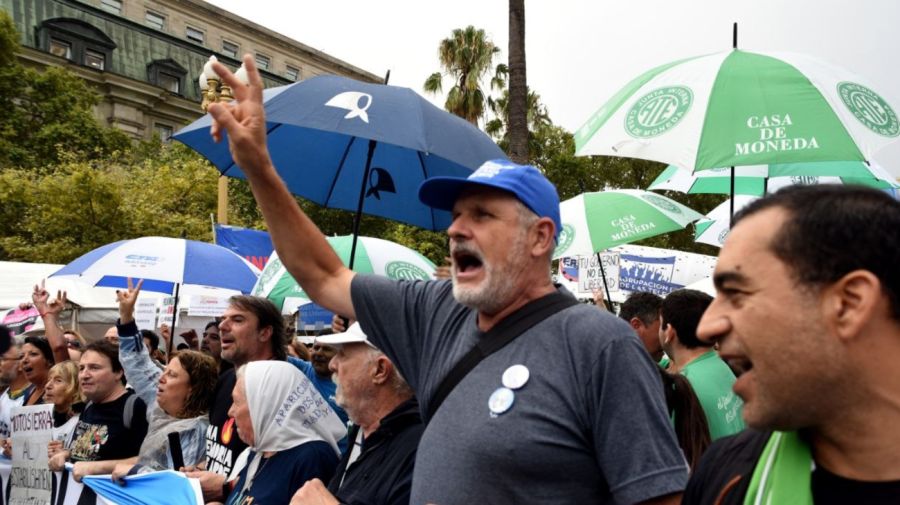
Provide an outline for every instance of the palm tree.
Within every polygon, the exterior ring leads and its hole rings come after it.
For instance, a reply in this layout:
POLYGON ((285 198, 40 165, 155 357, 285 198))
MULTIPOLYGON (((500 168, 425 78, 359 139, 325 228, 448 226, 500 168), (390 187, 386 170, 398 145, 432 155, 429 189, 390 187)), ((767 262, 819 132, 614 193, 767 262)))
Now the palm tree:
MULTIPOLYGON (((485 131, 493 138, 497 140, 500 147, 512 158, 511 105, 511 90, 505 90, 499 99, 489 99, 489 106, 495 117, 485 124, 485 131)), ((539 142, 534 135, 553 125, 546 107, 541 101, 540 95, 533 91, 527 89, 526 110, 526 159, 533 157, 540 148, 539 142)))
POLYGON ((483 117, 488 99, 481 87, 481 80, 493 70, 493 75, 490 81, 491 90, 504 88, 507 69, 505 64, 499 64, 493 68, 493 58, 501 51, 490 40, 483 30, 470 25, 464 29, 455 29, 450 37, 441 41, 438 53, 443 72, 435 72, 427 78, 424 84, 425 91, 435 94, 441 92, 443 75, 447 74, 453 78, 454 86, 449 90, 445 104, 446 109, 477 126, 479 119, 483 117))
POLYGON ((528 126, 530 110, 527 103, 530 98, 527 88, 525 45, 525 11, 524 0, 509 0, 509 89, 507 135, 509 144, 507 153, 514 162, 523 164, 528 162, 529 158, 528 140, 529 136, 528 126))

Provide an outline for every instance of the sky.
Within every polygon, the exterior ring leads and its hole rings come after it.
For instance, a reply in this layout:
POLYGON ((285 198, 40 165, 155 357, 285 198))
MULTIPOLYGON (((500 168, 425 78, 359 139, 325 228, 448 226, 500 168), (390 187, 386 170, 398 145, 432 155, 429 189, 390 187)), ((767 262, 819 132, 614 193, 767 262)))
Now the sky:
MULTIPOLYGON (((732 49, 732 24, 738 22, 738 48, 750 51, 788 51, 808 54, 843 68, 863 78, 900 113, 900 12, 900 1, 894 0, 618 0, 526 0, 526 47, 528 87, 540 94, 553 122, 574 133, 610 96, 634 77, 655 66, 686 57, 732 49)), ((437 45, 455 29, 471 25, 485 30, 495 44, 502 49, 501 58, 506 62, 508 38, 508 2, 497 0, 456 0, 447 3, 430 0, 341 0, 319 1, 297 0, 211 0, 211 3, 377 75, 391 71, 390 84, 413 88, 441 106, 444 98, 425 95, 421 85, 429 74, 438 70, 437 45)), ((874 160, 900 178, 900 141, 874 154, 874 160)), ((449 78, 444 79, 444 90, 453 85, 449 78)))

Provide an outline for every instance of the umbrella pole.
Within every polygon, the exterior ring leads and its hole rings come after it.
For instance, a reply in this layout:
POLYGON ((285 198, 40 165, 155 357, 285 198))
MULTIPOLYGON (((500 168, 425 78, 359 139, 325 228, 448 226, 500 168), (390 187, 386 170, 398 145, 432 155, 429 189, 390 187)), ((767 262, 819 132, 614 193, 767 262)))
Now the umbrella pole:
POLYGON ((612 312, 612 303, 607 281, 605 274, 605 269, 604 269, 600 252, 596 252, 597 256, 598 263, 600 267, 602 279, 606 295, 606 302, 608 305, 607 309, 612 312))
POLYGON ((369 140, 368 149, 363 179, 361 185, 359 196, 358 204, 353 223, 353 234, 351 250, 349 262, 349 267, 352 271, 354 265, 356 248, 358 239, 360 222, 362 213, 366 190, 366 186, 369 179, 372 160, 376 144, 376 140, 369 140))
POLYGON ((735 210, 735 167, 732 165, 730 173, 730 203, 729 226, 729 230, 733 224, 733 218, 735 210))
POLYGON ((173 345, 175 333, 175 325, 178 311, 178 307, 179 293, 180 283, 175 283, 175 288, 174 303, 172 321, 169 340, 167 344, 167 348, 166 361, 168 362, 172 354, 173 350, 173 345))

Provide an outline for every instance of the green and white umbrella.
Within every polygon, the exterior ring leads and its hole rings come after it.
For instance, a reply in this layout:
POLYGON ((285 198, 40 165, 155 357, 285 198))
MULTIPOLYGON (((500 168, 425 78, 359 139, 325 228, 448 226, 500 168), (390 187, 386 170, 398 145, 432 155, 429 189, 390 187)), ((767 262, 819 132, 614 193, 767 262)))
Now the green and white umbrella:
MULTIPOLYGON (((801 184, 856 184, 881 189, 900 188, 896 179, 875 163, 868 163, 856 161, 826 162, 761 165, 735 168, 735 195, 761 196, 767 192, 773 192, 784 185, 801 184)), ((731 168, 717 168, 693 173, 689 170, 670 165, 647 188, 653 190, 668 190, 690 193, 730 194, 731 190, 730 182, 731 168)))
POLYGON ((610 190, 601 192, 585 193, 560 203, 562 228, 554 255, 554 259, 564 256, 589 255, 613 247, 684 228, 689 224, 703 217, 695 211, 669 198, 644 190, 610 190))
POLYGON ((693 170, 778 163, 796 163, 820 161, 869 161, 873 153, 899 138, 900 130, 896 109, 866 81, 848 72, 807 56, 789 53, 756 53, 734 50, 727 52, 690 58, 659 66, 635 78, 592 115, 574 135, 578 155, 600 154, 653 160, 693 170))
MULTIPOLYGON (((730 230, 731 215, 730 211, 731 203, 731 199, 729 199, 719 205, 697 222, 695 226, 695 241, 701 243, 712 245, 721 248, 730 230)), ((759 197, 748 195, 735 195, 734 200, 734 207, 735 211, 739 210, 759 197)))
MULTIPOLYGON (((435 266, 430 260, 414 250, 393 242, 376 238, 360 236, 353 270, 360 273, 379 275, 394 279, 423 280, 432 279, 435 266)), ((259 277, 251 294, 268 298, 283 312, 292 313, 297 306, 309 302, 308 296, 288 272, 278 257, 274 252, 259 277)), ((326 238, 346 266, 349 262, 350 252, 352 244, 352 235, 326 238)))

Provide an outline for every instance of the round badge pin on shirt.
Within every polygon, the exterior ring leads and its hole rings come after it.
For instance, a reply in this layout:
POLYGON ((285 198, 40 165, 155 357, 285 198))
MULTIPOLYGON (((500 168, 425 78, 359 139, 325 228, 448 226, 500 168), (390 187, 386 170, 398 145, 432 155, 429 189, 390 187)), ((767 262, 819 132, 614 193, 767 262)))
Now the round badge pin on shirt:
POLYGON ((508 411, 514 403, 515 394, 510 388, 502 387, 495 390, 489 398, 489 407, 492 417, 495 417, 508 411))
POLYGON ((520 389, 522 387, 527 383, 530 377, 530 371, 525 365, 517 364, 506 369, 502 376, 502 384, 507 388, 514 390, 520 389))

